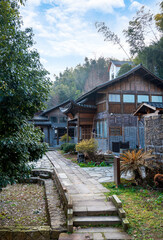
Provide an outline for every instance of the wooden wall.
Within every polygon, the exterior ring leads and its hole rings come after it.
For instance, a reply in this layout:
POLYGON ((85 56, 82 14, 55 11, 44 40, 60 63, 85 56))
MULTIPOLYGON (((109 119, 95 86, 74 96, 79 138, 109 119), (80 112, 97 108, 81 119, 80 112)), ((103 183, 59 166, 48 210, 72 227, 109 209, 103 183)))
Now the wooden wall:
POLYGON ((163 97, 163 89, 152 82, 149 81, 138 75, 132 75, 124 80, 113 84, 104 89, 97 92, 96 101, 97 109, 97 113, 106 111, 108 109, 109 114, 110 113, 117 114, 132 114, 136 109, 140 103, 138 103, 137 99, 137 95, 148 95, 149 97, 149 101, 151 101, 151 96, 154 95, 162 95, 163 97), (124 103, 123 100, 123 94, 131 94, 135 95, 135 102, 133 103, 124 103), (119 94, 120 96, 120 102, 108 102, 110 101, 105 99, 109 99, 109 94, 119 94))

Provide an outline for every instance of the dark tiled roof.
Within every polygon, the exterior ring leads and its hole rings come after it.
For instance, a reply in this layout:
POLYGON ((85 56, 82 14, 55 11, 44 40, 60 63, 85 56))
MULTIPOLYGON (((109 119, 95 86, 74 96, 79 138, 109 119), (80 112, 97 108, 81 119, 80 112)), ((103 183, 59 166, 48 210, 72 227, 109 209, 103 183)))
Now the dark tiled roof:
POLYGON ((49 121, 34 121, 34 125, 45 125, 43 126, 47 125, 51 125, 51 122, 49 121))
POLYGON ((143 64, 140 64, 130 70, 124 74, 112 80, 110 80, 97 86, 88 92, 84 94, 76 100, 76 102, 80 102, 81 101, 85 98, 91 94, 96 92, 97 91, 102 89, 103 88, 118 82, 122 80, 126 77, 127 77, 135 72, 139 71, 142 72, 146 73, 146 75, 153 77, 151 78, 160 83, 158 84, 162 84, 163 87, 163 79, 160 78, 155 75, 143 66, 141 65, 143 64))
POLYGON ((62 103, 51 108, 46 110, 39 115, 42 116, 56 109, 61 107, 65 104, 69 103, 70 101, 71 100, 67 100, 62 103))
POLYGON ((46 117, 44 117, 40 115, 36 116, 35 117, 34 115, 33 120, 38 121, 48 121, 48 118, 46 117))
POLYGON ((162 108, 163 110, 163 101, 162 103, 160 102, 146 102, 146 104, 150 105, 158 109, 162 108))
POLYGON ((94 105, 88 105, 75 102, 72 100, 71 100, 69 104, 62 108, 61 106, 60 109, 63 113, 68 113, 66 112, 70 111, 70 109, 74 108, 72 107, 77 107, 90 109, 94 109, 98 108, 94 105))

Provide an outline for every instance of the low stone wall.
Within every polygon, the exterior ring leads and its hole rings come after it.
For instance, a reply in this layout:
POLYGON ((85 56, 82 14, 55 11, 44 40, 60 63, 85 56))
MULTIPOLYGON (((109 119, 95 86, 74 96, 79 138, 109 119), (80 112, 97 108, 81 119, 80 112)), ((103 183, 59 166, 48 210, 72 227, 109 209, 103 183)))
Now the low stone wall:
POLYGON ((158 115, 156 116, 147 116, 143 119, 145 119, 145 146, 146 150, 152 150, 153 152, 153 154, 157 155, 158 159, 163 160, 163 115, 158 115))
MULTIPOLYGON (((12 227, 14 226, 9 227, 1 226, 0 229, 0 240, 57 240, 61 232, 67 232, 67 228, 63 225, 63 220, 62 215, 59 209, 58 208, 57 213, 54 207, 55 197, 54 187, 54 183, 52 179, 42 179, 38 177, 32 177, 31 179, 27 179, 26 182, 29 183, 36 183, 42 185, 44 185, 45 189, 45 196, 48 219, 49 226, 32 226, 12 227), (58 218, 58 214, 59 212, 59 216, 58 218)), ((57 202, 57 206, 61 203, 57 202)), ((42 173, 42 170, 40 170, 40 173, 42 173)), ((50 171, 48 175, 51 175, 50 171)), ((64 219, 65 221, 64 222, 66 223, 66 219, 64 219)), ((50 177, 54 178, 53 176, 50 177)))
POLYGON ((50 234, 51 236, 50 227, 51 226, 41 226, 37 227, 29 226, 27 227, 0 227, 0 240, 49 240, 51 239, 50 234))

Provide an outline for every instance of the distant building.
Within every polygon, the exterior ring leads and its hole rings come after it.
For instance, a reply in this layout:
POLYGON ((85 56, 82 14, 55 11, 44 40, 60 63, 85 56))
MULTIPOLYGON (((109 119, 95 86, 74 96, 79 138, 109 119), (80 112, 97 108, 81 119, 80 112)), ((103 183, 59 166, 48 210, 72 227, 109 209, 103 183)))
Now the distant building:
MULTIPOLYGON (((71 101, 68 100, 60 104, 49 109, 36 114, 32 120, 31 120, 34 124, 35 126, 40 128, 45 135, 44 141, 49 144, 50 147, 59 147, 63 142, 60 141, 60 139, 66 132, 67 134, 67 117, 60 111, 60 107, 64 107, 66 105, 71 101)), ((69 136, 71 136, 73 142, 74 134, 74 127, 70 127, 69 130, 69 136)))
POLYGON ((111 80, 115 78, 116 78, 121 66, 124 64, 126 64, 126 63, 130 65, 133 65, 133 62, 129 61, 125 61, 111 60, 108 68, 109 76, 109 80, 111 80))
MULTIPOLYGON (((144 148, 145 144, 144 129, 144 121, 139 122, 137 116, 133 116, 133 114, 142 102, 152 102, 152 104, 163 104, 163 80, 152 73, 142 65, 138 65, 123 75, 99 85, 94 88, 77 99, 76 102, 72 101, 60 108, 62 112, 68 117, 68 128, 72 126, 76 125, 75 132, 74 141, 78 142, 84 139, 89 139, 94 136, 97 139, 100 149, 104 151, 111 150, 114 152, 120 152, 120 149, 127 148, 134 149, 138 146, 144 148)), ((153 109, 152 105, 149 109, 153 109)))

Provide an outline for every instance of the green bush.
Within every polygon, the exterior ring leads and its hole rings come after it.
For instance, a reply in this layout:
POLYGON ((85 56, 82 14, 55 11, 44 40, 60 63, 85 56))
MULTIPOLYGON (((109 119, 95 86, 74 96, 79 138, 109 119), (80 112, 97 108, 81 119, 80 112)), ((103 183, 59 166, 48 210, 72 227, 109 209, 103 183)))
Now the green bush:
POLYGON ((75 146, 77 146, 73 143, 66 143, 65 145, 64 143, 63 150, 65 153, 71 152, 69 153, 75 153, 75 146))
POLYGON ((98 142, 93 138, 92 138, 88 140, 86 139, 87 140, 82 140, 81 142, 76 145, 76 151, 83 153, 85 156, 86 157, 87 157, 92 160, 93 159, 95 158, 95 154, 97 150, 98 146, 98 142))
POLYGON ((61 150, 65 149, 64 148, 67 144, 68 143, 63 143, 60 147, 61 150))
MULTIPOLYGON (((60 141, 63 142, 65 142, 66 144, 67 140, 67 134, 65 134, 61 137, 60 141)), ((68 135, 68 140, 71 141, 71 137, 69 136, 68 135)))

